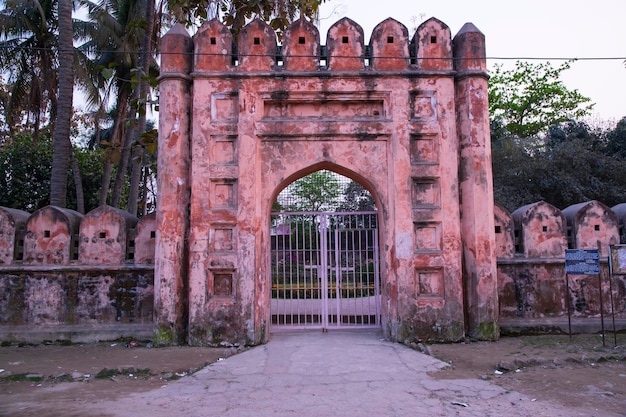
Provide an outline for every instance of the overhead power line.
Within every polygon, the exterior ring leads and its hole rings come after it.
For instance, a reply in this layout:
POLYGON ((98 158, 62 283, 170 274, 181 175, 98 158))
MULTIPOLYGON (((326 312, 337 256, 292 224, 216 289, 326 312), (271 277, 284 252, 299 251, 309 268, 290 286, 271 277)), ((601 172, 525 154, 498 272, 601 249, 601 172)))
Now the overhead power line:
MULTIPOLYGON (((611 56, 589 57, 544 56, 487 56, 485 60, 530 60, 553 61, 606 61, 617 60, 626 61, 626 56, 611 56)), ((398 59, 407 58, 425 60, 438 60, 461 59, 458 57, 418 57, 412 56, 408 57, 380 55, 375 56, 367 54, 365 55, 332 55, 332 57, 339 58, 356 58, 369 59, 373 58, 386 59, 398 59)), ((100 54, 110 53, 119 54, 139 54, 140 50, 103 50, 97 52, 100 54)), ((288 57, 299 58, 328 58, 330 55, 291 55, 288 57)), ((190 55, 211 56, 223 56, 227 54, 211 53, 200 53, 191 51, 184 54, 190 55)), ((53 51, 62 51, 62 49, 58 49, 37 47, 24 48, 30 50, 53 51)), ((266 54, 234 54, 228 54, 236 57, 249 56, 269 56, 266 54)), ((18 48, 0 45, 0 49, 16 49, 18 48)), ((281 56, 279 51, 280 45, 276 53, 281 56)), ((159 55, 163 55, 167 53, 161 52, 160 51, 159 55)))

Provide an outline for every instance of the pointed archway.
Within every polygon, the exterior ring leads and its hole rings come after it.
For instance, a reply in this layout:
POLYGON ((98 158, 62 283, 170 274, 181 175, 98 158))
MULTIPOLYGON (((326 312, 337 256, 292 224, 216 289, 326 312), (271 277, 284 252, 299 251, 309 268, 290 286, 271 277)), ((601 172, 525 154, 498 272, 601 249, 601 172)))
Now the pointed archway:
POLYGON ((363 185, 354 180, 330 170, 322 169, 301 177, 284 187, 275 199, 270 216, 269 280, 271 285, 270 308, 271 331, 303 329, 378 328, 381 324, 381 275, 378 233, 378 214, 373 196, 363 185))

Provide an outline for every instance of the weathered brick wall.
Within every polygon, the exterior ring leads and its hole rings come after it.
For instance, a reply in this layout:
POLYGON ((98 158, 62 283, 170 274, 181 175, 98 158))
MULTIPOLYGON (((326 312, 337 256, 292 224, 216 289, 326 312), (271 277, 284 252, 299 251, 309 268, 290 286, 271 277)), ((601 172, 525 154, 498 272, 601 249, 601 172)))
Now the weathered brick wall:
POLYGON ((151 214, 140 220, 118 209, 103 206, 83 216, 70 210, 47 206, 32 214, 0 207, 0 230, 2 253, 0 268, 0 339, 8 341, 17 340, 37 341, 36 336, 26 336, 36 329, 46 330, 46 338, 54 338, 55 329, 60 329, 56 337, 67 339, 91 326, 97 332, 98 327, 115 326, 122 332, 108 334, 106 338, 124 333, 124 325, 143 325, 150 328, 153 318, 155 217, 151 214))
POLYGON ((539 202, 522 207, 510 214, 503 208, 497 207, 495 216, 496 240, 503 243, 498 247, 515 249, 501 250, 498 254, 499 317, 525 317, 530 318, 553 317, 567 315, 567 301, 565 259, 565 249, 597 249, 600 243, 600 255, 601 285, 596 275, 570 275, 570 310, 574 316, 586 317, 599 316, 601 308, 600 301, 602 297, 602 311, 609 314, 613 309, 618 314, 626 314, 626 284, 623 275, 614 275, 609 283, 610 274, 608 259, 609 246, 626 242, 619 236, 624 227, 625 218, 620 216, 623 205, 616 206, 612 209, 595 200, 570 206, 562 211, 546 202, 539 202), (611 307, 611 289, 614 303, 611 307))
POLYGON ((97 269, 82 265, 75 266, 54 268, 4 267, 0 270, 0 326, 8 325, 12 326, 23 325, 43 326, 54 325, 88 325, 131 323, 151 323, 153 307, 153 268, 136 268, 132 266, 117 268, 97 269))
MULTIPOLYGON (((81 221, 68 228, 72 221, 63 215, 66 211, 49 206, 32 215, 27 213, 0 207, 0 234, 4 250, 0 270, 0 332, 10 328, 13 333, 9 340, 20 340, 18 329, 42 328, 52 332, 56 326, 95 326, 143 324, 151 328, 154 308, 154 264, 156 231, 154 213, 138 221, 114 208, 102 207, 84 216, 76 216, 81 221), (52 245, 33 241, 31 250, 49 263, 24 262, 24 239, 28 225, 31 234, 45 240, 56 238, 67 243, 52 245), (63 253, 66 247, 77 247, 76 259, 61 263, 55 253, 63 253), (59 238, 63 230, 68 233, 63 239, 59 238), (70 236, 69 230, 81 231, 70 236), (57 252, 47 253, 53 246, 57 252)), ((621 214, 621 204, 612 209, 593 201, 570 207, 566 217, 560 210, 544 202, 528 205, 510 214, 504 208, 496 207, 494 213, 498 263, 499 316, 535 318, 563 316, 567 314, 564 255, 565 248, 595 248, 599 240, 603 249, 620 241, 619 236, 626 219, 621 214), (586 241, 566 238, 577 228, 587 227, 586 241)), ((596 276, 570 275, 570 292, 571 310, 574 316, 586 317, 597 316, 600 312, 599 282, 596 276)), ((609 286, 609 270, 604 249, 601 261, 602 295, 604 313, 611 312, 611 288, 616 314, 626 314, 626 283, 623 276, 614 276, 609 286)), ((230 305, 226 302, 212 310, 213 320, 223 322, 223 332, 235 331, 241 324, 228 315, 230 305)), ((209 238, 216 252, 228 252, 234 244, 228 234, 229 228, 224 225, 209 238)), ((213 264, 212 274, 230 273, 228 265, 213 264)), ((230 289, 220 297, 226 301, 230 289)), ((38 256, 30 254, 30 260, 38 256)))

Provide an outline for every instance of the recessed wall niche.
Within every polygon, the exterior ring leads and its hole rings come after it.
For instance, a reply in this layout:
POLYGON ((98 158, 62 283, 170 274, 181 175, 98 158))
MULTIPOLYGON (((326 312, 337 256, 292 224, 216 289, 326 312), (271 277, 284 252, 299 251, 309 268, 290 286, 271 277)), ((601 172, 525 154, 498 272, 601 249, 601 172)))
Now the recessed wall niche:
POLYGON ((427 164, 438 164, 439 160, 439 147, 437 139, 437 135, 413 134, 410 139, 410 159, 412 165, 427 164))
POLYGON ((211 181, 209 205, 211 209, 235 209, 237 206, 237 198, 236 185, 237 183, 235 179, 215 179, 211 181))
POLYGON ((415 294, 416 298, 421 297, 444 297, 443 269, 415 269, 415 288, 416 292, 415 294))

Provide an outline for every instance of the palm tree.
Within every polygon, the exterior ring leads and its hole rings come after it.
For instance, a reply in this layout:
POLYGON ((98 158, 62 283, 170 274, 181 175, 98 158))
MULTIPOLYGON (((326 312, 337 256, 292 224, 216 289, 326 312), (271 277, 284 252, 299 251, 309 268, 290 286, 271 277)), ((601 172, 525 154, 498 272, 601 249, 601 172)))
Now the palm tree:
POLYGON ((57 90, 56 59, 55 55, 57 20, 55 12, 57 0, 7 0, 4 4, 5 8, 0 11, 0 66, 8 75, 7 82, 10 86, 11 97, 7 105, 5 119, 12 134, 18 126, 31 127, 36 139, 47 114, 54 120, 57 107, 57 90))
POLYGON ((53 155, 50 186, 50 204, 62 207, 66 207, 67 189, 67 175, 71 149, 70 132, 73 104, 73 87, 74 83, 73 64, 73 57, 74 53, 73 42, 72 15, 72 0, 58 0, 58 22, 59 26, 58 47, 59 75, 58 108, 53 139, 53 155))
MULTIPOLYGON (((131 98, 134 85, 134 73, 139 64, 137 51, 140 49, 146 24, 144 20, 146 5, 145 0, 102 0, 98 3, 87 2, 89 16, 93 25, 87 42, 79 48, 84 51, 95 56, 95 66, 103 73, 109 76, 109 81, 106 86, 105 100, 109 97, 115 97, 117 112, 115 116, 112 136, 110 142, 101 142, 106 148, 106 156, 100 200, 100 204, 106 204, 114 166, 127 157, 122 158, 122 152, 125 147, 125 137, 131 98)), ((125 175, 125 167, 117 167, 125 175)))
MULTIPOLYGON (((82 209, 82 187, 78 167, 71 155, 70 128, 71 123, 74 79, 73 73, 74 57, 73 39, 72 0, 10 0, 5 3, 6 8, 0 12, 1 39, 0 44, 0 61, 3 69, 7 70, 10 87, 10 98, 5 108, 5 118, 11 135, 20 125, 32 131, 34 139, 38 139, 40 128, 49 120, 49 129, 54 138, 53 145, 53 166, 51 176, 51 205, 66 206, 68 162, 72 159, 74 178, 77 189, 78 210, 82 209)), ((90 89, 86 71, 79 71, 79 78, 86 91, 90 89)))
MULTIPOLYGON (((143 36, 140 54, 140 81, 134 95, 135 109, 139 116, 138 123, 134 125, 135 129, 132 129, 133 135, 128 135, 131 139, 135 136, 135 132, 142 134, 146 129, 146 102, 148 98, 150 88, 147 80, 150 68, 152 54, 155 50, 155 38, 157 34, 155 29, 160 26, 156 24, 155 17, 155 0, 147 0, 145 15, 145 21, 147 26, 143 36)), ((140 146, 132 146, 131 169, 128 202, 128 212, 134 215, 137 215, 140 180, 143 170, 141 162, 145 153, 144 149, 140 146)), ((114 189, 114 195, 121 195, 121 190, 120 171, 118 171, 118 175, 114 189)), ((143 141, 136 141, 140 143, 143 141)))

